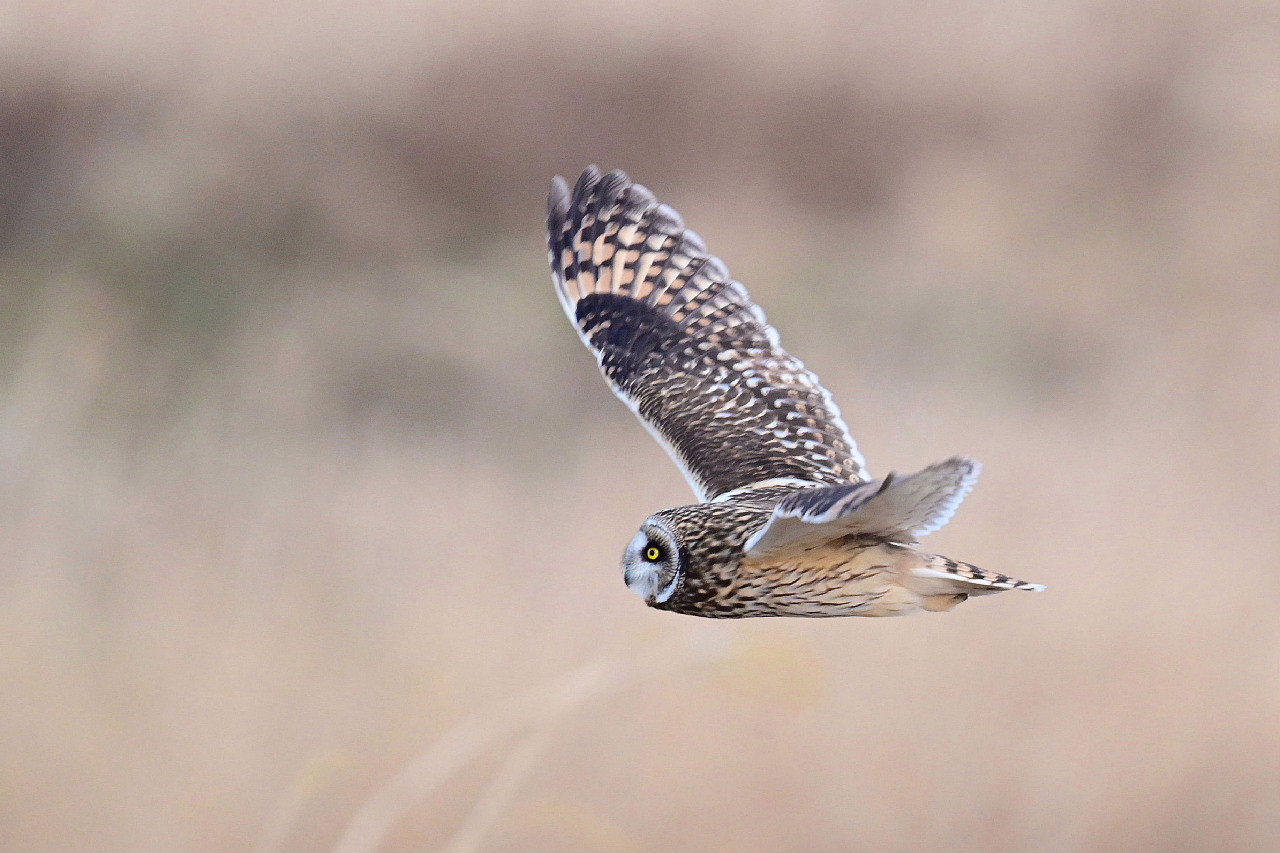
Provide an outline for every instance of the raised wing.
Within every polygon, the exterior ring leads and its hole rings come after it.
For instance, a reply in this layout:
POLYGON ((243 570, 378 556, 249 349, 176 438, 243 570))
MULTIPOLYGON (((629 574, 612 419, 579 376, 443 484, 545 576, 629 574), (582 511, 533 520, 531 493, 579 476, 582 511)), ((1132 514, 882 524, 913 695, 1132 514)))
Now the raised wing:
POLYGON ((978 478, 981 468, 978 461, 962 457, 953 457, 905 477, 888 476, 881 481, 835 486, 820 486, 796 489, 780 501, 767 524, 745 544, 746 553, 751 557, 823 544, 844 536, 867 537, 910 543, 944 526, 951 518, 978 478))
POLYGON ((864 464, 834 402, 813 373, 780 347, 776 333, 742 287, 671 208, 657 203, 652 193, 617 170, 604 175, 592 166, 581 175, 571 195, 562 177, 554 180, 548 202, 549 250, 555 286, 565 311, 596 358, 608 382, 676 461, 700 499, 706 500, 749 485, 772 480, 843 484, 867 479, 864 464))

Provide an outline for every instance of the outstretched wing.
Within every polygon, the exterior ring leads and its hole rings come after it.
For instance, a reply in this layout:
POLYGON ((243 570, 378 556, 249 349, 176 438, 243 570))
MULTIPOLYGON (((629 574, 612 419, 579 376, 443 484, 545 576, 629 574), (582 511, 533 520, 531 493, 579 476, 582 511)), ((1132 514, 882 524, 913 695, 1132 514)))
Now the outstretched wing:
POLYGON ((628 404, 679 465, 700 499, 706 500, 742 487, 771 480, 843 484, 867 479, 864 464, 834 402, 813 373, 780 347, 776 333, 742 287, 671 208, 657 203, 652 193, 617 170, 604 175, 592 166, 581 175, 571 195, 562 177, 554 180, 548 202, 550 265, 561 302, 616 394, 628 404))
POLYGON ((945 526, 976 481, 981 469, 978 461, 962 457, 953 457, 905 477, 888 476, 881 481, 835 486, 820 486, 796 489, 780 501, 769 521, 744 545, 748 555, 755 556, 823 544, 844 536, 861 536, 909 542, 945 526))

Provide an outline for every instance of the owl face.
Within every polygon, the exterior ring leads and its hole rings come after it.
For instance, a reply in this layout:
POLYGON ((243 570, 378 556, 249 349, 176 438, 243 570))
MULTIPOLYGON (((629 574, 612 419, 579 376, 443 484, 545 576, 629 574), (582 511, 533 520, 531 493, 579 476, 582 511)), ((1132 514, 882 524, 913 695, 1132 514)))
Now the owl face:
POLYGON ((652 517, 646 521, 627 547, 622 558, 622 568, 627 586, 642 597, 649 604, 661 604, 671 597, 679 585, 683 575, 683 560, 677 539, 672 530, 659 519, 652 517))

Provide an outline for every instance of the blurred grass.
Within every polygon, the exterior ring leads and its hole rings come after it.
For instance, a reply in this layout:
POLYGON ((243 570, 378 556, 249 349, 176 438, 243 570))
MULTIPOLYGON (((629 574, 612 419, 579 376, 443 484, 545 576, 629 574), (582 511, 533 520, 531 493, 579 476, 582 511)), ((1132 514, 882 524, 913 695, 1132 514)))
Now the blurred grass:
MULTIPOLYGON (((1280 436, 1280 195, 1273 176, 1280 149, 1280 14, 1263 4, 975 3, 917 12, 894 5, 769 7, 377 4, 359 14, 329 1, 226 9, 202 4, 23 4, 0 17, 0 582, 0 845, 7 849, 330 848, 362 804, 430 741, 483 708, 606 654, 622 657, 674 636, 733 650, 718 670, 668 677, 586 704, 559 730, 485 843, 496 849, 1274 849, 1280 788, 1277 753, 1280 436), (646 513, 690 499, 674 468, 608 392, 551 298, 540 219, 547 179, 593 162, 625 168, 677 207, 761 302, 789 345, 831 386, 877 474, 965 451, 987 462, 985 476, 938 550, 1051 585, 1049 594, 978 601, 947 617, 878 621, 712 623, 647 612, 620 584, 616 556, 646 513)), ((502 755, 493 753, 401 817, 387 849, 437 848, 452 837, 502 755)))

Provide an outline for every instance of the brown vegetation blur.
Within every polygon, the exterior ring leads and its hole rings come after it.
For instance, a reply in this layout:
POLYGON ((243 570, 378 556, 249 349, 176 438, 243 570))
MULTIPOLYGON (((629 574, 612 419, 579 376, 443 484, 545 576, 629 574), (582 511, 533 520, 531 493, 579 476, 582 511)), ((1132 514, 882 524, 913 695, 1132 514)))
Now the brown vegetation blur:
POLYGON ((1265 3, 1000 2, 793 4, 576 3, 92 2, 39 0, 0 10, 0 846, 4 849, 750 850, 1276 850, 1280 835, 1280 9, 1265 3), (552 296, 542 228, 546 184, 591 162, 627 170, 679 210, 768 311, 784 340, 831 387, 876 475, 967 452, 986 462, 984 478, 950 526, 929 540, 939 551, 1050 586, 1044 595, 1008 594, 902 620, 713 622, 648 611, 622 584, 617 557, 647 513, 691 499, 678 472, 606 388, 552 296))

